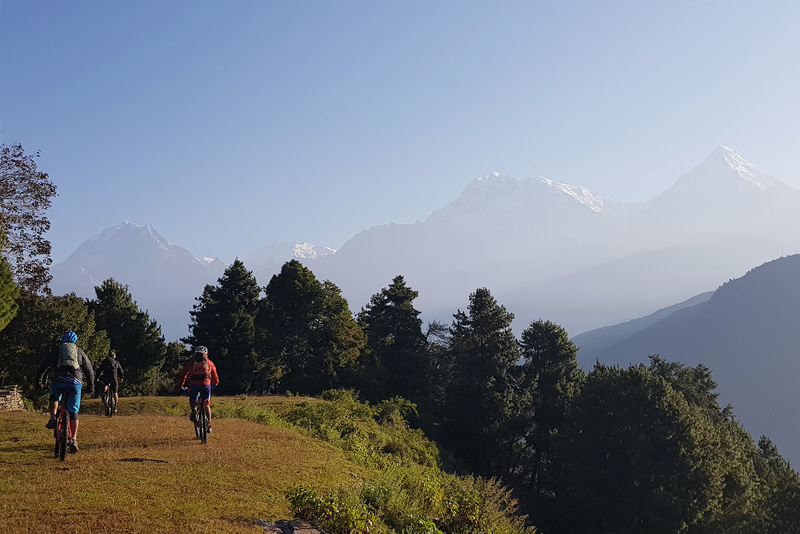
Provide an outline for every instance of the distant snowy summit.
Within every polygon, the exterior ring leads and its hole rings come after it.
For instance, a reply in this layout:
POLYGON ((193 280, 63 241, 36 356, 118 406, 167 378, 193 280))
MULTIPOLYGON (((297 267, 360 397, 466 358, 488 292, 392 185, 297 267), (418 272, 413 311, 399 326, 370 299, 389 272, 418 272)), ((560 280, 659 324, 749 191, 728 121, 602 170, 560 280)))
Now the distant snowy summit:
POLYGON ((332 255, 338 252, 334 249, 326 246, 313 245, 305 242, 276 242, 266 247, 260 249, 250 255, 243 258, 243 262, 248 269, 261 269, 280 265, 292 259, 305 260, 313 260, 332 255))

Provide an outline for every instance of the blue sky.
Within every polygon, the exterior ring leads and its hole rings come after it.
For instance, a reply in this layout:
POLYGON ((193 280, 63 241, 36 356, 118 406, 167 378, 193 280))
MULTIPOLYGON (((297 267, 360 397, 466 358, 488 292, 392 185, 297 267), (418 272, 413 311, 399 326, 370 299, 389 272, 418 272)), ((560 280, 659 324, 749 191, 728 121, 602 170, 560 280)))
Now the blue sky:
POLYGON ((303 241, 337 248, 362 229, 385 223, 413 223, 455 199, 472 179, 496 171, 524 178, 537 175, 587 188, 606 199, 642 201, 663 191, 722 144, 738 150, 761 170, 800 188, 800 60, 800 3, 719 1, 624 2, 444 1, 194 1, 81 2, 0 0, 0 140, 42 153, 37 164, 57 185, 59 194, 49 212, 54 262, 63 261, 78 245, 105 228, 126 221, 153 224, 167 239, 195 253, 231 261, 277 241, 303 241))

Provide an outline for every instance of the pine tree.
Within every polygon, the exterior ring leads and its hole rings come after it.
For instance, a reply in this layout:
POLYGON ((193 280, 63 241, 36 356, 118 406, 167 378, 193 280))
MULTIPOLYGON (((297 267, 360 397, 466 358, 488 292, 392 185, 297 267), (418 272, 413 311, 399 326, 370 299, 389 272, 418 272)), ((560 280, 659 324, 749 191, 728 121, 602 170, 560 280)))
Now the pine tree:
POLYGON ((389 287, 372 296, 369 304, 359 314, 358 319, 367 337, 367 348, 360 369, 360 377, 359 384, 362 396, 368 400, 374 401, 401 396, 416 403, 420 400, 426 379, 425 356, 425 339, 422 329, 422 322, 418 317, 420 312, 414 308, 413 301, 419 293, 409 288, 402 276, 396 276, 389 287))
POLYGON ((319 282, 311 271, 294 259, 282 266, 281 272, 273 277, 265 290, 265 296, 257 317, 261 351, 270 364, 264 366, 263 380, 277 390, 316 395, 326 389, 349 385, 365 342, 365 335, 351 314, 347 301, 341 296, 339 288, 329 281, 319 282))
POLYGON ((198 302, 190 313, 192 318, 191 335, 182 340, 194 346, 202 345, 208 348, 210 358, 216 365, 220 380, 220 393, 246 393, 252 390, 259 391, 257 374, 264 368, 255 347, 256 338, 255 319, 259 305, 260 287, 250 271, 248 271, 241 260, 236 259, 225 271, 216 285, 206 285, 202 296, 197 299, 198 302))
POLYGON ((0 332, 6 327, 16 315, 19 309, 17 301, 21 291, 14 281, 10 267, 4 258, 0 257, 0 332))
POLYGON ((447 388, 445 403, 444 442, 473 472, 491 477, 500 471, 507 458, 507 427, 514 414, 515 397, 514 370, 520 355, 518 345, 511 330, 513 315, 495 301, 488 289, 482 288, 471 294, 467 313, 457 311, 451 329, 450 349, 453 365, 453 377, 447 388))
POLYGON ((521 434, 521 439, 515 445, 515 462, 522 472, 517 475, 530 486, 534 493, 538 493, 552 456, 552 438, 563 422, 568 405, 577 393, 585 377, 577 362, 577 348, 569 339, 567 332, 560 326, 552 322, 539 320, 531 323, 521 336, 520 346, 524 361, 518 370, 520 377, 520 394, 523 399, 521 421, 528 426, 521 434))
POLYGON ((95 288, 96 300, 89 300, 89 308, 95 315, 98 329, 106 330, 112 349, 116 352, 117 358, 125 373, 125 382, 123 386, 127 394, 152 395, 156 393, 162 380, 160 374, 166 353, 166 344, 160 328, 155 320, 151 320, 148 313, 140 310, 126 286, 110 278, 95 288))

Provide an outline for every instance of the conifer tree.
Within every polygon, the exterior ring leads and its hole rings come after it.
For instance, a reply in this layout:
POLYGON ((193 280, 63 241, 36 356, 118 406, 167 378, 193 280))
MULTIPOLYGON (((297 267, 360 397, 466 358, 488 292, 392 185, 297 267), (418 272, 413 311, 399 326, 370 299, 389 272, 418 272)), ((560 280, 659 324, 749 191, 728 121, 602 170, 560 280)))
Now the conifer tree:
POLYGON ((257 318, 261 352, 269 363, 262 377, 277 390, 316 395, 326 389, 352 385, 352 376, 365 343, 364 333, 353 317, 346 300, 341 296, 339 288, 329 281, 319 282, 311 271, 294 259, 284 264, 279 274, 275 275, 265 289, 265 295, 257 318))
POLYGON ((20 290, 14 281, 10 267, 4 258, 0 257, 0 331, 2 331, 17 314, 19 307, 17 300, 20 294, 20 290))
POLYGON ((244 393, 259 389, 257 375, 263 366, 255 347, 256 334, 255 329, 255 318, 259 305, 260 288, 256 280, 241 260, 236 259, 224 272, 216 285, 206 285, 203 294, 191 312, 192 322, 190 326, 191 334, 183 340, 193 346, 201 345, 208 347, 210 359, 215 363, 220 380, 220 393, 244 393))
POLYGON ((520 356, 518 345, 511 330, 513 315, 497 302, 487 288, 480 288, 471 295, 467 313, 457 311, 451 329, 450 349, 454 373, 446 391, 443 441, 474 473, 491 477, 499 472, 506 461, 508 444, 506 437, 509 423, 514 415, 515 395, 514 369, 520 356))
POLYGON ((406 286, 403 276, 396 276, 389 287, 382 289, 380 293, 373 295, 369 303, 357 317, 367 337, 367 347, 361 363, 359 385, 362 396, 371 401, 394 398, 400 396, 415 402, 419 402, 427 375, 425 365, 425 339, 422 329, 422 322, 418 317, 420 312, 413 307, 413 301, 419 293, 406 286))
POLYGON ((124 391, 129 394, 152 395, 156 393, 162 380, 160 374, 166 353, 166 344, 160 328, 155 320, 151 320, 148 313, 140 310, 126 286, 110 278, 95 288, 96 299, 89 301, 89 308, 95 315, 97 328, 106 331, 112 348, 116 352, 117 358, 125 372, 124 391))
POLYGON ((524 362, 518 369, 520 376, 520 392, 522 413, 520 421, 528 427, 519 433, 521 437, 515 444, 514 462, 523 471, 517 475, 528 484, 535 494, 539 492, 542 477, 551 461, 552 449, 552 436, 557 432, 563 421, 567 407, 576 394, 585 377, 577 362, 577 349, 561 326, 549 321, 538 320, 531 323, 521 336, 520 346, 524 362))

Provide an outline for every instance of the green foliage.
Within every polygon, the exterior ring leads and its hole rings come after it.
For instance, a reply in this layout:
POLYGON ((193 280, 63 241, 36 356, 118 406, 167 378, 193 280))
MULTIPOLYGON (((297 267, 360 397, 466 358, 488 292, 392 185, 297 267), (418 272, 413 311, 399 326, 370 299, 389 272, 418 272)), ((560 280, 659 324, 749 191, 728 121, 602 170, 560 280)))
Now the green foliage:
POLYGON ((470 295, 469 313, 458 312, 452 325, 449 351, 452 359, 451 377, 446 389, 442 438, 447 447, 463 460, 472 472, 489 476, 502 470, 505 456, 507 428, 515 414, 514 370, 521 354, 510 327, 513 315, 497 303, 485 287, 470 295))
POLYGON ((5 383, 15 383, 23 386, 25 396, 34 396, 38 378, 35 374, 37 369, 42 361, 52 356, 59 346, 60 336, 67 330, 74 330, 79 336, 78 345, 83 349, 95 366, 109 351, 109 343, 105 332, 96 329, 94 316, 89 310, 85 301, 73 294, 59 297, 46 297, 30 294, 23 294, 19 300, 19 313, 0 334, 0 346, 3 346, 3 358, 0 362, 0 375, 5 383))
POLYGON ((4 258, 0 257, 0 330, 1 332, 18 313, 19 307, 17 300, 20 294, 20 290, 14 281, 13 274, 8 263, 4 258))
POLYGON ((516 503, 509 491, 494 480, 448 475, 436 469, 417 466, 401 468, 394 467, 383 470, 367 479, 348 486, 341 486, 323 495, 306 486, 297 486, 286 492, 294 516, 314 521, 331 534, 371 533, 400 534, 535 534, 536 528, 525 526, 525 518, 516 515, 516 503))
POLYGON ((20 143, 10 146, 0 145, 0 248, 8 261, 14 274, 16 282, 23 292, 50 295, 48 285, 51 279, 48 268, 51 263, 50 255, 51 247, 44 235, 50 228, 50 223, 43 213, 50 207, 52 199, 56 194, 56 187, 49 179, 47 174, 38 171, 35 161, 39 154, 26 155, 20 143))
POLYGON ((257 391, 263 386, 257 378, 258 373, 269 372, 256 351, 255 343, 256 339, 255 318, 259 304, 260 289, 251 272, 246 269, 242 261, 237 259, 225 271, 216 286, 206 285, 202 295, 190 313, 192 318, 191 335, 182 340, 194 346, 201 345, 208 347, 210 357, 217 367, 220 380, 219 391, 224 394, 257 391))
POLYGON ((317 394, 326 389, 342 386, 350 380, 365 343, 365 336, 350 312, 347 302, 340 294, 340 290, 329 281, 319 282, 310 270, 295 260, 286 263, 265 289, 265 295, 257 317, 257 329, 260 335, 259 352, 269 364, 263 367, 270 373, 262 373, 262 379, 278 391, 291 391, 306 394, 317 394))
POLYGON ((542 320, 532 322, 522 335, 520 343, 524 363, 517 369, 519 394, 517 399, 520 412, 516 422, 517 426, 515 434, 508 436, 513 449, 506 475, 521 485, 527 485, 536 496, 542 487, 549 485, 542 479, 548 477, 553 455, 552 437, 557 434, 563 422, 566 411, 573 398, 577 395, 585 377, 577 363, 577 349, 562 327, 551 322, 542 320))
POLYGON ((388 463, 415 464, 434 466, 438 464, 438 451, 435 445, 427 439, 422 431, 410 428, 402 415, 416 408, 409 401, 399 398, 384 401, 375 406, 360 402, 354 390, 330 390, 323 393, 322 402, 304 403, 283 414, 282 418, 293 425, 304 429, 314 436, 335 444, 347 451, 353 459, 364 465, 380 467, 388 463))
POLYGON ((112 279, 108 279, 95 289, 97 299, 88 301, 89 308, 95 314, 97 328, 105 331, 125 373, 124 392, 130 395, 153 395, 162 387, 163 379, 161 372, 167 350, 164 338, 156 321, 151 320, 147 312, 141 311, 126 287, 112 279))
POLYGON ((361 362, 359 372, 359 385, 362 396, 372 401, 399 396, 410 399, 416 402, 421 399, 427 376, 425 361, 425 338, 422 332, 422 323, 418 316, 421 313, 412 306, 419 293, 407 287, 402 276, 396 276, 389 287, 372 296, 369 304, 358 314, 358 321, 367 337, 367 347, 361 362))

